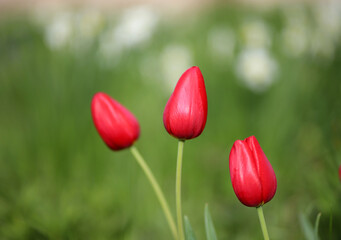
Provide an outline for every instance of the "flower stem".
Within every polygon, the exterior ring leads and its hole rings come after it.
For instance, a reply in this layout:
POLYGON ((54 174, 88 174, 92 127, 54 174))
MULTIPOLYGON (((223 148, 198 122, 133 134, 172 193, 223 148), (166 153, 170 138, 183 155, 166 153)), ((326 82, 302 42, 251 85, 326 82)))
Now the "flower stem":
POLYGON ((168 204, 160 187, 152 172, 135 146, 131 146, 130 149, 132 154, 135 158, 142 169, 153 188, 154 191, 160 203, 163 210, 174 239, 177 240, 177 232, 175 223, 168 204))
POLYGON ((184 141, 180 140, 179 139, 178 146, 177 162, 176 175, 176 202, 177 216, 178 230, 178 234, 179 240, 184 240, 184 234, 182 216, 181 196, 181 181, 182 165, 183 151, 184 145, 184 141))
POLYGON ((258 206, 260 207, 257 207, 258 217, 259 215, 260 224, 262 229, 263 235, 265 240, 269 240, 269 237, 266 224, 263 212, 262 206, 258 206))

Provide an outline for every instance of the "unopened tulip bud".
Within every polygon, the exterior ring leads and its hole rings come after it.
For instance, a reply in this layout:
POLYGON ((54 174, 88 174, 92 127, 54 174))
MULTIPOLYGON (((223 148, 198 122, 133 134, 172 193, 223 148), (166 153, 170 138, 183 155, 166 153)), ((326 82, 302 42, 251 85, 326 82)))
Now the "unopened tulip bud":
POLYGON ((173 93, 172 94, 167 103, 164 111, 163 118, 164 126, 169 134, 181 140, 191 139, 199 136, 202 132, 205 126, 207 118, 207 98, 204 80, 200 70, 198 67, 191 67, 183 73, 178 82, 173 93))
POLYGON ((91 105, 91 109, 93 121, 96 128, 99 134, 108 147, 114 150, 120 150, 131 146, 138 138, 140 133, 140 129, 139 124, 137 120, 134 115, 118 102, 106 94, 101 92, 95 94, 92 100, 91 105))
POLYGON ((273 169, 271 165, 260 146, 254 135, 243 140, 237 140, 232 147, 229 157, 229 166, 232 185, 235 193, 239 200, 245 205, 251 207, 258 207, 266 203, 272 199, 275 194, 277 187, 277 180, 273 169))

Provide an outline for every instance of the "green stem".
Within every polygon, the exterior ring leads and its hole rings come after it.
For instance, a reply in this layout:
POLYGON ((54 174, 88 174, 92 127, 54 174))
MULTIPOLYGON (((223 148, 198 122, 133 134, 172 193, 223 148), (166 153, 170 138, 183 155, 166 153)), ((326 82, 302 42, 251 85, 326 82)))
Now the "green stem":
POLYGON ((135 146, 131 146, 133 147, 130 147, 131 152, 147 177, 147 178, 152 186, 155 193, 160 203, 163 210, 174 239, 177 239, 177 232, 175 223, 171 213, 170 210, 169 206, 159 185, 152 172, 135 146))
POLYGON ((263 212, 262 206, 258 206, 260 207, 257 207, 258 217, 259 215, 260 224, 262 229, 263 235, 265 240, 269 240, 269 237, 266 224, 263 212))
POLYGON ((184 141, 180 140, 179 139, 178 146, 177 162, 176 175, 176 202, 177 216, 178 230, 178 234, 179 240, 184 240, 184 234, 182 216, 181 196, 181 181, 182 165, 183 151, 184 145, 184 141))

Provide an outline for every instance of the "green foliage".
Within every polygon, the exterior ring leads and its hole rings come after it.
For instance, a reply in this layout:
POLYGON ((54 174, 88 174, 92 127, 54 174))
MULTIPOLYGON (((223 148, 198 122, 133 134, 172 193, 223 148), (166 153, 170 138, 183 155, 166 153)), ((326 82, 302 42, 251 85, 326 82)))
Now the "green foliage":
POLYGON ((318 240, 320 239, 318 233, 319 224, 321 215, 321 213, 318 213, 315 222, 315 226, 313 227, 305 213, 300 213, 299 217, 302 230, 306 239, 307 240, 318 240))
POLYGON ((185 239, 188 240, 196 240, 196 238, 194 232, 192 228, 189 220, 187 216, 185 216, 184 219, 185 235, 185 239))
POLYGON ((209 211, 208 204, 206 204, 205 207, 205 224, 206 234, 207 240, 217 240, 217 238, 215 230, 210 213, 209 211))

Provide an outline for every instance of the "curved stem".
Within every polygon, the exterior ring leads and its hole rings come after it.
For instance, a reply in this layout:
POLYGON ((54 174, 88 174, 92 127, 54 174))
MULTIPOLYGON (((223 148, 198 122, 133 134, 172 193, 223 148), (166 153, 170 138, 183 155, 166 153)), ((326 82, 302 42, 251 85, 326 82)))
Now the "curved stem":
POLYGON ((177 162, 176 175, 176 202, 177 216, 178 230, 178 234, 179 240, 184 240, 184 234, 182 216, 181 196, 181 181, 182 165, 183 151, 184 145, 184 141, 180 140, 179 139, 178 146, 177 162))
POLYGON ((258 207, 257 206, 257 210, 261 226, 263 234, 265 240, 269 240, 269 237, 266 224, 263 212, 262 206, 258 207))
POLYGON ((160 203, 165 215, 167 221, 171 231, 174 238, 175 239, 177 239, 177 232, 175 223, 171 213, 170 210, 169 206, 159 185, 152 172, 135 146, 131 146, 130 149, 132 154, 135 158, 142 169, 153 188, 154 191, 160 203))

